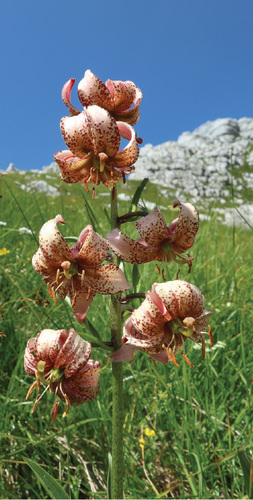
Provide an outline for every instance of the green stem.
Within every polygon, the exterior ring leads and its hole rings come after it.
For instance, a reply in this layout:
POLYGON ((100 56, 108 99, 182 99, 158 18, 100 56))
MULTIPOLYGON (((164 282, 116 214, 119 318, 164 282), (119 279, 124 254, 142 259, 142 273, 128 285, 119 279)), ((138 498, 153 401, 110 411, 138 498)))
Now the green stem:
MULTIPOLYGON (((119 362, 120 363, 112 363, 112 486, 111 490, 112 494, 112 499, 123 499, 123 423, 124 419, 123 410, 123 363, 119 362)), ((122 331, 121 316, 121 304, 118 296, 111 296, 111 339, 114 344, 116 349, 121 346, 122 331)), ((111 229, 119 228, 117 198, 117 190, 115 185, 112 192, 111 203, 111 229)), ((115 257, 115 263, 119 264, 119 259, 115 257)))

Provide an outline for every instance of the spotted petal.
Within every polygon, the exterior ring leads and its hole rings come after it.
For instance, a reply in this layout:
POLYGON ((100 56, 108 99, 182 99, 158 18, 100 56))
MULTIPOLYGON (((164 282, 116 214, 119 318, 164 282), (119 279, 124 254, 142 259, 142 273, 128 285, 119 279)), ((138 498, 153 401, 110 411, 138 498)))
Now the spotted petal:
POLYGON ((61 234, 57 227, 57 223, 60 222, 65 225, 65 222, 59 213, 55 218, 48 221, 43 225, 40 231, 39 236, 39 240, 40 248, 42 252, 44 257, 54 262, 66 260, 72 260, 72 256, 71 251, 66 241, 61 234))
POLYGON ((114 230, 106 235, 109 242, 114 253, 123 260, 127 262, 139 264, 151 261, 156 260, 157 254, 157 250, 145 244, 145 242, 141 242, 132 239, 127 236, 118 229, 114 229, 114 230))
POLYGON ((68 108, 71 116, 77 115, 81 112, 75 108, 71 103, 71 91, 73 87, 75 82, 75 78, 71 78, 64 86, 62 90, 62 98, 64 103, 68 108))
POLYGON ((75 257, 81 265, 88 266, 95 266, 101 264, 103 260, 107 258, 110 250, 110 246, 107 240, 101 237, 98 233, 94 231, 91 225, 88 225, 80 234, 76 245, 71 246, 71 251, 74 259, 75 257))
POLYGON ((85 107, 95 104, 110 111, 114 109, 113 99, 111 94, 103 82, 88 69, 85 73, 84 78, 79 82, 78 87, 78 94, 81 104, 85 107))
POLYGON ((153 247, 159 246, 162 241, 168 239, 169 235, 167 227, 163 217, 159 209, 158 208, 146 216, 136 222, 136 227, 142 239, 149 245, 153 247))
POLYGON ((93 268, 91 267, 87 268, 85 276, 86 283, 90 286, 94 292, 101 294, 116 294, 127 290, 132 287, 126 280, 124 273, 114 264, 105 264, 93 268))
POLYGON ((169 241, 173 242, 173 247, 176 251, 180 252, 184 252, 192 246, 199 227, 199 215, 195 207, 189 203, 185 204, 176 200, 175 200, 172 207, 180 206, 179 217, 172 222, 169 227, 168 230, 170 237, 169 241))

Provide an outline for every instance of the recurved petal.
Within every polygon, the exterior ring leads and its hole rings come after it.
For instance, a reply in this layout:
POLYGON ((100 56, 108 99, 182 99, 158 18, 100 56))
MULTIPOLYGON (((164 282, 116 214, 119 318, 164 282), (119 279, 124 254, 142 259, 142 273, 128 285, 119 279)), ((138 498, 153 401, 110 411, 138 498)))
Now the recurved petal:
POLYGON ((28 340, 24 356, 24 368, 26 372, 30 375, 35 375, 35 371, 37 368, 37 362, 35 358, 33 353, 34 351, 35 342, 35 338, 32 338, 28 340))
POLYGON ((124 82, 120 81, 115 81, 107 80, 105 84, 109 90, 114 100, 114 112, 113 112, 115 119, 125 121, 132 125, 136 124, 139 118, 139 108, 142 98, 142 92, 133 82, 129 81, 124 82))
POLYGON ((106 236, 109 242, 114 253, 123 260, 127 262, 138 264, 149 262, 156 259, 157 253, 157 249, 153 248, 149 246, 145 246, 144 244, 137 241, 133 240, 124 234, 118 229, 114 229, 112 232, 107 234, 106 236))
POLYGON ((167 229, 163 216, 158 208, 146 216, 136 222, 136 227, 142 239, 149 245, 157 249, 163 241, 169 238, 168 227, 167 229))
POLYGON ((185 204, 176 200, 175 200, 172 207, 180 206, 180 210, 178 219, 176 219, 169 225, 168 231, 170 236, 170 240, 173 244, 173 247, 176 251, 181 252, 185 251, 192 246, 199 227, 199 215, 195 207, 189 203, 185 204))
POLYGON ((43 253, 45 258, 47 258, 53 262, 65 260, 72 260, 72 254, 70 249, 66 241, 61 234, 57 227, 57 223, 60 222, 64 224, 65 222, 59 213, 55 218, 48 221, 43 225, 40 231, 39 236, 39 242, 41 250, 43 253))
POLYGON ((78 239, 77 244, 72 246, 71 250, 73 257, 80 265, 91 266, 96 266, 100 264, 108 255, 110 248, 109 242, 94 231, 91 225, 87 225, 80 234, 78 239))
POLYGON ((89 122, 90 126, 90 130, 92 141, 92 149, 97 157, 101 153, 105 153, 109 157, 114 158, 118 152, 120 147, 121 138, 120 137, 120 132, 116 122, 113 117, 111 117, 108 111, 96 105, 93 105, 86 108, 87 115, 89 122))
POLYGON ((54 363, 57 357, 59 352, 64 344, 68 336, 68 330, 60 330, 44 329, 37 334, 35 342, 34 351, 35 356, 37 361, 42 360, 46 362, 54 363))
POLYGON ((71 78, 68 82, 65 83, 62 90, 62 98, 64 103, 68 108, 71 116, 77 115, 81 112, 75 108, 71 103, 71 91, 73 87, 75 82, 75 78, 71 78))
POLYGON ((176 280, 164 283, 154 283, 152 288, 160 297, 172 317, 177 317, 182 318, 189 317, 198 318, 203 312, 205 308, 205 300, 201 291, 195 286, 183 280, 176 280))
POLYGON ((50 275, 55 273, 59 266, 59 264, 57 261, 55 262, 48 259, 43 253, 40 247, 38 250, 33 256, 32 260, 32 264, 35 270, 39 273, 45 276, 50 276, 50 275))
POLYGON ((124 274, 116 265, 112 264, 102 264, 104 265, 97 266, 93 268, 89 267, 85 269, 85 283, 91 286, 93 292, 101 294, 111 295, 123 292, 131 288, 131 285, 127 282, 124 274))
POLYGON ((104 83, 88 69, 85 73, 84 78, 79 82, 78 87, 78 93, 79 99, 83 106, 86 107, 95 104, 110 111, 114 110, 114 104, 113 99, 109 91, 104 83))
POLYGON ((98 382, 99 378, 99 374, 100 362, 92 360, 89 360, 85 366, 81 368, 79 372, 69 378, 64 378, 62 384, 63 392, 65 392, 70 400, 70 404, 76 406, 93 399, 96 397, 99 391, 99 386, 98 382))
POLYGON ((108 165, 112 165, 116 168, 123 169, 130 166, 137 161, 139 154, 139 149, 138 144, 136 138, 136 133, 131 125, 128 124, 121 121, 117 121, 118 130, 121 136, 125 137, 129 141, 128 145, 121 150, 119 150, 117 154, 113 159, 109 158, 107 162, 108 165))
POLYGON ((73 316, 80 324, 84 322, 87 312, 95 296, 96 292, 90 291, 89 293, 88 288, 89 287, 75 288, 76 287, 69 289, 69 294, 72 306, 73 316))
POLYGON ((137 87, 130 81, 122 82, 124 81, 113 81, 109 79, 104 83, 109 90, 112 96, 114 101, 115 111, 119 112, 121 111, 128 110, 133 104, 135 100, 137 87))
POLYGON ((94 151, 90 122, 89 117, 86 110, 85 110, 75 116, 67 117, 63 117, 61 120, 60 125, 62 136, 66 144, 72 153, 76 156, 80 158, 84 158, 89 152, 94 151))
POLYGON ((57 357, 54 364, 55 368, 64 367, 64 374, 67 378, 72 376, 75 374, 86 364, 90 357, 91 351, 91 344, 83 339, 77 334, 73 328, 69 329, 69 334, 64 344, 59 350, 57 357))
POLYGON ((64 150, 55 154, 54 158, 59 167, 62 180, 68 183, 87 182, 87 180, 90 176, 90 171, 92 162, 91 153, 90 153, 84 158, 80 158, 74 155, 68 150, 64 150))
POLYGON ((131 362, 134 358, 135 354, 138 349, 138 348, 130 344, 123 344, 120 349, 119 349, 112 353, 110 357, 112 362, 131 362))

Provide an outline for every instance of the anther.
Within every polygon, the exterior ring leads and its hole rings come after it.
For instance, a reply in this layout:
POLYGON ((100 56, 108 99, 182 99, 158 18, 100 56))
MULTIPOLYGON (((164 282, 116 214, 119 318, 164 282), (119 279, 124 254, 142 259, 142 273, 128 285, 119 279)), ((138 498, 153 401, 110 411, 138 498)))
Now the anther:
POLYGON ((50 284, 48 281, 47 285, 47 289, 50 297, 53 298, 52 292, 51 291, 50 284))
POLYGON ((168 349, 165 345, 162 345, 163 348, 166 352, 169 360, 173 362, 176 367, 180 367, 179 366, 177 362, 174 354, 171 348, 168 349))
MULTIPOLYGON (((65 401, 66 406, 66 410, 64 412, 62 416, 64 417, 62 418, 65 418, 70 409, 70 402, 68 397, 66 393, 63 393, 65 401)), ((61 389, 62 391, 62 388, 61 389)))
POLYGON ((52 295, 55 302, 56 303, 57 303, 57 299, 55 293, 55 291, 53 285, 51 289, 52 291, 52 295))
POLYGON ((60 270, 58 267, 56 274, 56 281, 55 279, 57 286, 58 286, 60 282, 59 281, 60 274, 60 270))
POLYGON ((202 344, 202 360, 206 359, 205 358, 205 342, 203 339, 202 344))
POLYGON ((184 359, 189 366, 193 368, 194 368, 194 366, 189 360, 185 353, 182 351, 181 354, 184 359))
POLYGON ((86 299, 87 301, 89 299, 92 291, 92 286, 89 286, 88 293, 86 299))
POLYGON ((51 425, 53 424, 57 415, 59 406, 59 401, 56 401, 52 412, 51 425))
POLYGON ((37 381, 38 380, 34 381, 32 385, 30 387, 28 391, 26 396, 26 400, 28 400, 33 391, 37 385, 37 381))
POLYGON ((74 308, 76 301, 77 296, 77 292, 75 292, 71 305, 72 308, 74 308))
POLYGON ((211 327, 212 326, 208 325, 208 333, 210 341, 210 345, 212 348, 213 344, 213 340, 211 327))

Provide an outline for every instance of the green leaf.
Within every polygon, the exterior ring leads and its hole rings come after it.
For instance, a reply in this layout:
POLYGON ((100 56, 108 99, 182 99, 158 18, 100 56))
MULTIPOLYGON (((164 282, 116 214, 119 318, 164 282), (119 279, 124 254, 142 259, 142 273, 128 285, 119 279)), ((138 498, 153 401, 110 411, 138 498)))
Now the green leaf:
POLYGON ((33 471, 43 487, 44 487, 51 499, 68 499, 70 498, 60 484, 42 468, 35 462, 25 457, 23 457, 23 458, 26 463, 33 471))
POLYGON ((133 196, 129 212, 135 211, 137 210, 137 206, 139 202, 142 192, 146 186, 149 181, 149 179, 148 178, 144 178, 137 188, 133 196))
POLYGON ((107 483, 107 498, 110 499, 112 498, 112 457, 110 453, 108 453, 108 466, 107 483))
POLYGON ((250 498, 252 498, 251 493, 252 495, 253 489, 253 462, 249 456, 243 451, 238 451, 238 455, 241 465, 244 477, 245 484, 249 499, 250 498))
POLYGON ((137 264, 133 264, 132 273, 132 282, 133 292, 136 293, 137 291, 137 286, 140 279, 140 275, 139 271, 138 266, 137 264))

